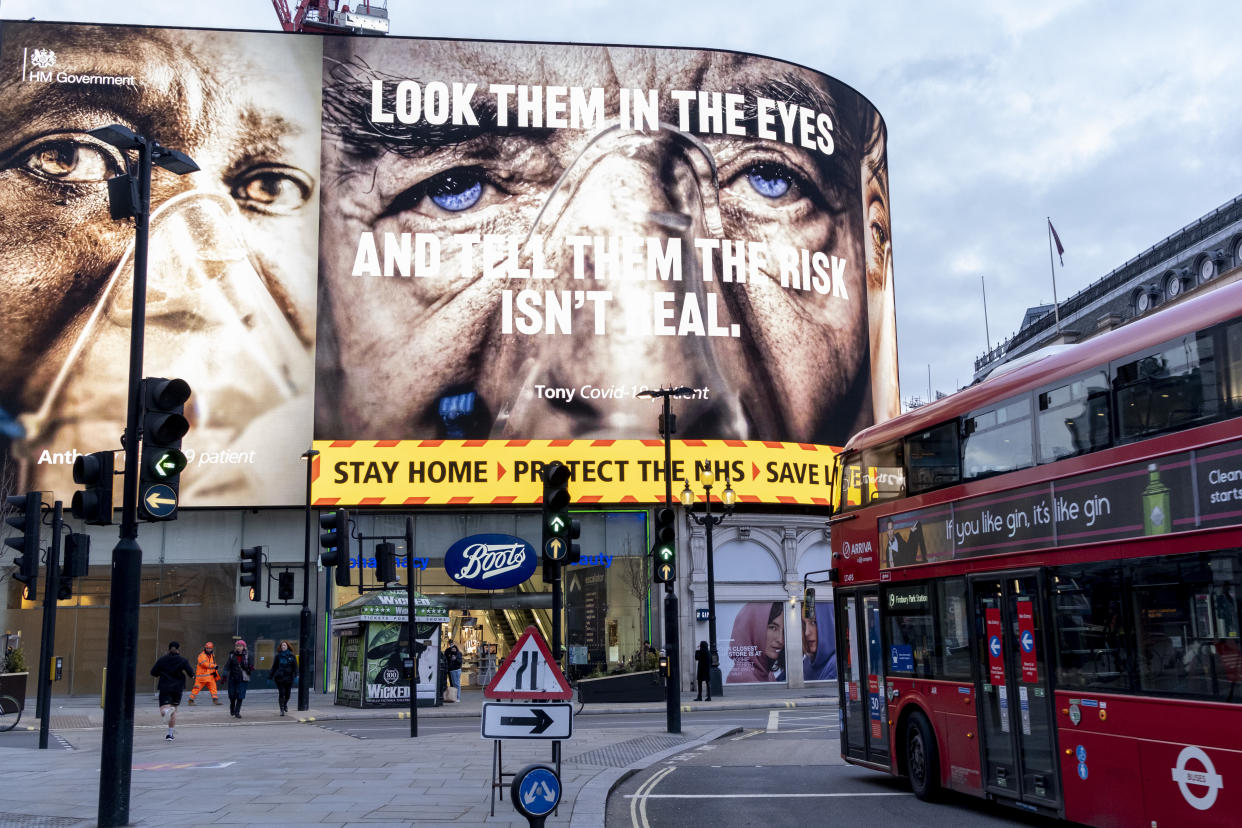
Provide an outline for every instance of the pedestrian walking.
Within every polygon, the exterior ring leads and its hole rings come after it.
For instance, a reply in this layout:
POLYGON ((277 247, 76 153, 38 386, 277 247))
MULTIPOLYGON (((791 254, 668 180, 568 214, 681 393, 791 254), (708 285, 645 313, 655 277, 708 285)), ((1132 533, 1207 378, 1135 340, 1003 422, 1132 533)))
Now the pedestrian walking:
POLYGON ((444 653, 445 665, 453 692, 450 698, 445 700, 460 701, 460 681, 463 658, 461 651, 454 642, 450 641, 444 653))
POLYGON ((279 645, 273 666, 269 673, 271 680, 276 684, 278 691, 278 698, 281 716, 286 716, 292 686, 298 671, 298 665, 297 658, 291 649, 288 641, 282 640, 279 645))
POLYGON ((158 679, 158 702, 162 719, 166 721, 168 728, 165 741, 174 741, 175 716, 185 687, 185 680, 193 677, 194 673, 188 661, 179 653, 179 641, 170 641, 167 653, 159 658, 151 669, 150 674, 158 679))
POLYGON ((248 652, 246 642, 240 639, 235 642, 234 652, 230 653, 226 662, 224 676, 230 701, 230 715, 237 718, 241 718, 240 712, 250 678, 254 668, 253 658, 248 652))
POLYGON ((209 641, 204 646, 197 659, 194 687, 189 696, 188 701, 190 705, 195 705, 197 694, 204 688, 208 689, 214 704, 221 704, 218 698, 217 681, 220 677, 218 667, 214 655, 214 643, 209 641))
POLYGON ((703 689, 705 684, 707 688, 707 694, 706 701, 711 701, 710 669, 711 665, 711 655, 706 641, 701 641, 698 649, 695 653, 697 695, 695 701, 703 701, 703 689))

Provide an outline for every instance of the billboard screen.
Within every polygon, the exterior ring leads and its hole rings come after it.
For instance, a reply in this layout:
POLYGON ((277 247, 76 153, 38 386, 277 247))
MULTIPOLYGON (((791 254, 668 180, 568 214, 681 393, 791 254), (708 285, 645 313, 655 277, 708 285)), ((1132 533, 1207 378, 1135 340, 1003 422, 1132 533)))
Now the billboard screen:
POLYGON ((830 447, 898 409, 884 129, 880 115, 860 94, 826 75, 764 57, 704 50, 191 31, 8 22, 0 46, 0 120, 13 133, 0 183, 14 209, 3 219, 6 307, 22 308, 3 350, 0 407, 25 430, 14 446, 29 485, 67 495, 72 454, 115 447, 123 424, 133 224, 109 220, 105 181, 122 170, 120 154, 84 133, 116 121, 195 157, 203 171, 183 178, 158 170, 154 174, 145 376, 182 376, 195 392, 181 502, 187 506, 296 504, 304 500, 302 451, 315 439, 314 499, 339 503, 536 502, 539 483, 512 475, 513 469, 561 457, 628 465, 629 475, 606 482, 575 478, 574 499, 647 503, 659 489, 658 405, 639 393, 678 386, 675 460, 725 469, 740 497, 757 502, 826 502, 830 447), (413 470, 466 464, 477 454, 490 473, 475 490, 413 470), (369 470, 399 464, 381 488, 369 470))

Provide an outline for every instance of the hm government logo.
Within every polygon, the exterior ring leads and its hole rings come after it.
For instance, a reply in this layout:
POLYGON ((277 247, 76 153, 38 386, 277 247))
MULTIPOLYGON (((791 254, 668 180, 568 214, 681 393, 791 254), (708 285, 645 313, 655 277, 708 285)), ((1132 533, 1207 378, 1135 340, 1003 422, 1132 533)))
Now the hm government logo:
POLYGON ((29 58, 32 66, 42 69, 50 68, 56 64, 56 55, 54 51, 49 49, 36 48, 30 52, 29 58))
POLYGON ((78 74, 64 71, 53 71, 58 64, 58 58, 54 50, 41 48, 23 48, 22 82, 66 84, 72 85, 123 86, 133 87, 137 85, 135 76, 130 75, 109 75, 89 73, 78 74))

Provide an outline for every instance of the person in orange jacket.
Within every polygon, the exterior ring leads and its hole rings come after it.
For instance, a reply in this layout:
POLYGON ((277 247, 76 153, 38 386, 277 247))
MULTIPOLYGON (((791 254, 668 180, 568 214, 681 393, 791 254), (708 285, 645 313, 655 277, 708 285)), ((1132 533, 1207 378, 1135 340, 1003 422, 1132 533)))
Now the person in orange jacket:
POLYGON ((195 686, 189 696, 189 704, 194 705, 196 696, 204 686, 210 691, 213 703, 219 705, 217 686, 219 675, 217 664, 214 655, 214 643, 209 641, 205 645, 202 653, 198 654, 197 661, 195 686))

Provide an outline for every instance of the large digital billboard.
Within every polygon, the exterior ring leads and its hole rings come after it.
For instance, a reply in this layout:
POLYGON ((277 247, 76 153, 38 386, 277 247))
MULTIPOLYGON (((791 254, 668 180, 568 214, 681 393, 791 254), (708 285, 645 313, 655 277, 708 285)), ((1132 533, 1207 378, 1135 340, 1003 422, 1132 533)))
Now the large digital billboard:
POLYGON ((582 465, 571 492, 587 502, 652 502, 661 493, 658 403, 638 395, 645 390, 680 386, 673 457, 685 465, 722 467, 741 498, 757 502, 826 502, 831 447, 898 408, 884 124, 870 102, 829 76, 769 58, 705 50, 191 31, 6 22, 0 44, 0 123, 8 127, 0 189, 6 197, 3 297, 12 319, 0 364, 0 407, 25 430, 13 447, 28 486, 68 496, 73 453, 116 448, 123 421, 134 227, 109 219, 106 181, 122 170, 123 158, 86 131, 116 121, 194 157, 203 171, 184 178, 155 171, 145 375, 185 377, 195 391, 181 503, 188 506, 293 505, 305 499, 302 452, 315 440, 314 500, 325 503, 414 504, 536 502, 539 481, 513 473, 562 456, 582 465), (487 466, 486 480, 416 472, 487 466), (586 475, 596 465, 618 472, 611 481, 586 475))

